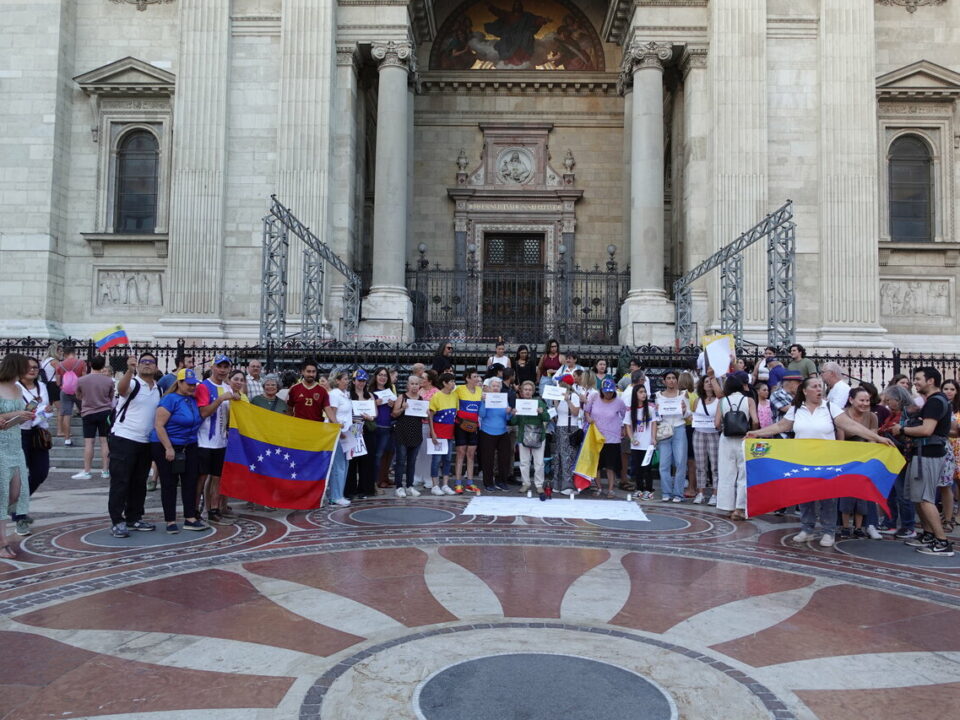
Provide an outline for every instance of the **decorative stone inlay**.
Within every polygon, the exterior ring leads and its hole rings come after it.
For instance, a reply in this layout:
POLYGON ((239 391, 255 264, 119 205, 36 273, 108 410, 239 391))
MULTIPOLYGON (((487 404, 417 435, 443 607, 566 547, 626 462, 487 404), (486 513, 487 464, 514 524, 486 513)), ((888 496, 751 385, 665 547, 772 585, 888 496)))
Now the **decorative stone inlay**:
MULTIPOLYGON (((644 637, 630 632, 604 627, 596 627, 558 622, 493 622, 435 628, 396 638, 374 645, 343 659, 317 680, 307 693, 300 708, 300 720, 319 720, 323 715, 323 704, 330 689, 341 677, 350 672, 358 665, 381 653, 388 652, 400 645, 438 636, 480 631, 553 630, 594 634, 629 641, 674 653, 703 664, 705 672, 718 672, 741 685, 765 707, 771 717, 780 720, 793 720, 797 717, 776 694, 754 678, 722 661, 688 648, 657 639, 644 637)), ((444 715, 422 715, 428 720, 440 720, 444 715)), ((659 714, 644 715, 644 717, 659 718, 659 714)), ((584 717, 575 713, 572 717, 584 717)), ((554 688, 548 682, 547 687, 554 688)))
POLYGON ((175 0, 110 0, 115 4, 131 4, 136 5, 138 11, 145 11, 148 5, 159 4, 168 4, 173 2, 175 0))
POLYGON ((99 308, 135 308, 139 309, 154 308, 163 309, 162 271, 98 269, 95 304, 99 308))
POLYGON ((598 720, 617 720, 634 716, 638 707, 643 707, 643 717, 649 720, 670 720, 676 717, 676 707, 664 690, 637 673, 609 663, 583 657, 548 653, 509 653, 469 659, 444 668, 419 687, 414 697, 414 705, 426 720, 449 720, 474 715, 475 709, 483 707, 486 717, 547 718, 571 717, 598 720), (604 699, 599 704, 593 692, 599 687, 604 687, 604 699), (564 682, 557 684, 543 682, 543 678, 564 678, 564 682))
POLYGON ((945 4, 946 0, 875 0, 878 4, 890 6, 902 6, 906 8, 909 13, 914 13, 919 5, 920 6, 941 5, 945 4))

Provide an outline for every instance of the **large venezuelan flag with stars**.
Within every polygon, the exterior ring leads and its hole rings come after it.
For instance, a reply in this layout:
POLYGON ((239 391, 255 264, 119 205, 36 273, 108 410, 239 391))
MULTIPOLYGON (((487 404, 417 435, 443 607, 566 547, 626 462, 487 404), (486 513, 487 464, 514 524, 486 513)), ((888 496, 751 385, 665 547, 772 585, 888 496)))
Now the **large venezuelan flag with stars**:
POLYGON ((224 495, 268 506, 289 509, 312 509, 319 506, 325 490, 341 428, 339 424, 325 423, 295 418, 263 409, 245 402, 232 401, 230 405, 230 419, 225 461, 222 473, 220 492, 224 495))
POLYGON ((746 439, 744 445, 746 462, 747 504, 748 516, 755 516, 800 503, 832 498, 851 497, 879 503, 889 515, 886 499, 897 476, 905 463, 903 456, 894 448, 882 444, 830 440, 764 439, 746 439))

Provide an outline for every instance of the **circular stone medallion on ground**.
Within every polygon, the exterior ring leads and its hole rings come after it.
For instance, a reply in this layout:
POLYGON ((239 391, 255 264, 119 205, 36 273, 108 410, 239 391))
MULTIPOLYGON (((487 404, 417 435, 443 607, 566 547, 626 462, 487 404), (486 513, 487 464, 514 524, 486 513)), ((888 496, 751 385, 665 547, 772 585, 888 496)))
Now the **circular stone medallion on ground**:
POLYGON ((915 547, 906 546, 903 542, 887 540, 877 541, 860 539, 839 541, 835 546, 836 549, 846 554, 866 559, 891 563, 908 567, 951 570, 960 569, 960 554, 956 554, 952 557, 934 556, 917 552, 915 547))
POLYGON ((83 535, 81 539, 82 543, 98 547, 119 548, 142 547, 156 547, 183 544, 205 539, 213 535, 212 528, 202 532, 190 531, 182 531, 178 534, 172 535, 166 533, 163 524, 159 524, 156 530, 147 532, 131 531, 129 538, 117 538, 113 537, 109 528, 100 529, 83 535))
POLYGON ((443 523, 454 519, 456 515, 452 512, 445 510, 413 506, 415 507, 398 507, 372 508, 353 511, 350 515, 351 520, 366 524, 387 526, 392 525, 425 525, 443 523))
POLYGON ((686 520, 679 517, 648 512, 646 516, 649 520, 645 522, 630 520, 618 520, 608 519, 586 520, 589 524, 610 529, 621 530, 655 532, 684 529, 690 527, 690 523, 686 520))
POLYGON ((443 669, 425 681, 413 698, 415 708, 424 720, 501 720, 505 718, 522 718, 530 720, 557 720, 561 718, 589 718, 593 720, 670 720, 677 717, 675 705, 659 687, 636 673, 611 664, 574 656, 533 653, 520 653, 489 656, 465 661, 443 669))

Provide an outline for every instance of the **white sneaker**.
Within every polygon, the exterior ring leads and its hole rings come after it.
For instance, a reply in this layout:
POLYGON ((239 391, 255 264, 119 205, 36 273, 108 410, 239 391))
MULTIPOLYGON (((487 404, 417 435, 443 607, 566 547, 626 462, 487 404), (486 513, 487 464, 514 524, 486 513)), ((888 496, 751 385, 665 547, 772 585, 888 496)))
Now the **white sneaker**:
POLYGON ((832 547, 835 543, 834 533, 823 533, 819 543, 821 547, 832 547))
POLYGON ((682 502, 682 498, 678 496, 674 496, 672 499, 672 502, 675 503, 680 503, 682 502))
POLYGON ((561 490, 561 494, 568 496, 575 494, 575 490, 571 488, 566 488, 568 489, 561 490))
POLYGON ((710 506, 716 506, 717 504, 717 498, 716 494, 713 494, 709 499, 707 503, 710 506))
POLYGON ((437 485, 433 485, 431 489, 431 494, 435 496, 440 496, 444 495, 443 489, 437 485))
POLYGON ((692 500, 693 504, 701 504, 704 502, 704 498, 703 493, 698 492, 694 499, 692 500))
POLYGON ((669 502, 671 501, 671 497, 668 495, 666 495, 661 498, 662 503, 663 502, 669 502))
POLYGON ((64 446, 73 446, 73 442, 72 439, 68 438, 64 440, 64 446))
POLYGON ((102 470, 100 474, 102 479, 108 479, 110 478, 110 474, 109 470, 102 470))
POLYGON ((447 485, 443 485, 441 489, 443 494, 446 495, 454 495, 456 494, 454 490, 447 485))
POLYGON ((423 488, 428 490, 433 488, 435 486, 432 480, 433 479, 426 479, 423 483, 423 488))
POLYGON ((406 491, 403 487, 396 488, 395 495, 395 496, 399 498, 403 498, 407 496, 407 492, 406 491))
POLYGON ((351 505, 351 501, 345 498, 340 498, 340 499, 336 501, 335 500, 333 504, 335 504, 339 506, 347 506, 351 505))
POLYGON ((793 537, 793 542, 802 543, 806 542, 812 539, 814 535, 805 531, 801 531, 793 537))
POLYGON ((874 525, 867 525, 866 532, 869 538, 873 540, 882 540, 883 537, 878 530, 874 525))
POLYGON ((92 479, 91 473, 85 471, 81 471, 71 476, 71 479, 78 480, 88 480, 92 479))
POLYGON ((419 497, 421 494, 415 487, 411 486, 406 489, 406 495, 413 497, 419 497))

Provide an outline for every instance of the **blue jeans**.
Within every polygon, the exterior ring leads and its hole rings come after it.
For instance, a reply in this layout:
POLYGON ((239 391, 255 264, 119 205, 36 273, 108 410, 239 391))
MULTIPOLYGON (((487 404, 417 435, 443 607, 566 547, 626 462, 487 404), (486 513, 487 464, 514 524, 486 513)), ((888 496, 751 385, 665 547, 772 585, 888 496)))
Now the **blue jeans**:
POLYGON ((344 453, 338 441, 333 452, 333 459, 328 481, 328 497, 331 502, 335 502, 343 498, 343 493, 347 474, 348 464, 344 453))
MULTIPOLYGON (((447 453, 442 455, 431 455, 431 478, 436 479, 443 477, 449 477, 452 473, 453 452, 454 448, 453 441, 448 439, 447 444, 447 453)), ((433 442, 429 438, 424 442, 433 442)))
POLYGON ((658 443, 657 447, 659 451, 659 468, 661 487, 661 494, 666 497, 684 497, 684 488, 686 483, 687 465, 687 438, 684 425, 682 425, 675 428, 673 436, 658 443), (671 474, 672 465, 677 469, 671 474))
POLYGON ((374 464, 373 473, 374 471, 375 482, 380 472, 382 459, 387 450, 392 442, 393 432, 392 428, 377 426, 375 433, 374 464))
POLYGON ((808 533, 812 533, 816 526, 818 517, 824 533, 832 534, 836 532, 837 524, 838 500, 833 498, 800 504, 801 514, 801 524, 802 530, 808 533))
POLYGON ((907 530, 914 530, 916 524, 915 509, 907 494, 905 484, 905 468, 898 475, 888 497, 888 505, 892 516, 884 523, 889 527, 898 527, 898 519, 900 528, 907 530))
POLYGON ((413 486, 417 457, 420 445, 408 447, 400 443, 396 443, 395 448, 395 487, 397 488, 413 486), (406 477, 406 482, 404 485, 404 477, 406 477))

